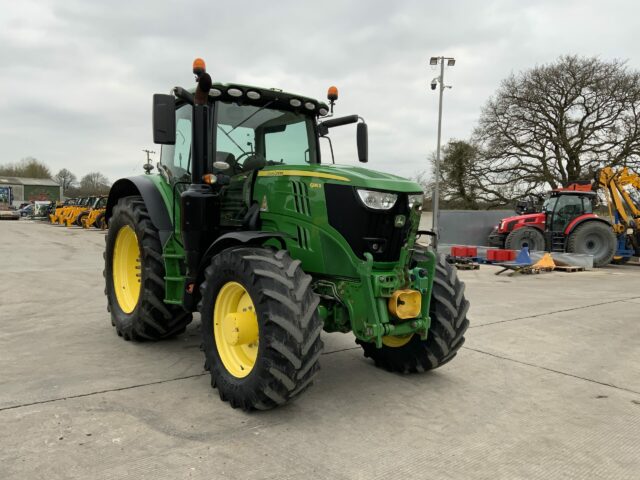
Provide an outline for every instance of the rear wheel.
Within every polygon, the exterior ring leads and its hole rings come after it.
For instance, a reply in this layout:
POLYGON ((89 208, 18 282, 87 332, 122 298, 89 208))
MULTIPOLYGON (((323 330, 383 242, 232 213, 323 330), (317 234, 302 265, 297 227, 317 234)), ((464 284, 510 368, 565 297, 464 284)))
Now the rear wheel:
POLYGON ((185 328, 191 321, 192 315, 180 307, 163 303, 165 274, 161 245, 158 232, 150 220, 147 210, 141 197, 133 196, 120 199, 114 208, 111 223, 113 227, 106 236, 105 265, 104 275, 106 283, 105 293, 108 300, 108 310, 111 314, 111 321, 118 334, 126 340, 156 340, 170 337, 183 332, 185 328))
POLYGON ((464 334, 470 324, 467 315, 469 304, 464 295, 464 283, 457 278, 456 269, 447 263, 444 256, 438 255, 430 308, 431 326, 426 340, 422 340, 419 336, 414 334, 400 337, 383 337, 383 345, 381 349, 376 348, 375 344, 356 340, 363 348, 365 357, 371 358, 377 366, 392 371, 404 373, 419 372, 435 369, 445 364, 455 357, 458 351, 464 343, 464 334))
POLYGON ((215 256, 205 272, 205 280, 201 287, 202 300, 200 306, 205 367, 211 374, 211 383, 218 391, 222 400, 230 403, 233 408, 254 409, 269 409, 283 404, 296 397, 310 385, 319 369, 319 360, 323 346, 320 336, 323 326, 317 311, 319 300, 310 287, 311 277, 302 271, 299 260, 292 260, 286 251, 276 251, 264 248, 237 247, 226 250, 215 256))
POLYGON ((529 251, 545 251, 545 242, 543 234, 537 229, 533 227, 524 227, 513 231, 507 236, 505 243, 505 248, 513 250, 520 250, 527 245, 529 251))
POLYGON ((603 222, 599 221, 588 221, 578 226, 570 235, 567 244, 567 251, 573 253, 588 254, 593 256, 594 267, 600 267, 608 265, 612 260, 616 251, 616 237, 611 227, 603 222))

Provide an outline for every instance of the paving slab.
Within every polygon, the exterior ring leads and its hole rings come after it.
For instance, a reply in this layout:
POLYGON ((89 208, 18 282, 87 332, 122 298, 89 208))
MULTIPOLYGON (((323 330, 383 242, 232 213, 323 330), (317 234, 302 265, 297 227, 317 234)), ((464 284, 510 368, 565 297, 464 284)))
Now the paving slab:
POLYGON ((546 272, 534 275, 517 274, 511 277, 505 274, 495 276, 501 267, 491 265, 481 265, 479 270, 459 271, 467 286, 467 294, 474 307, 470 315, 473 325, 501 322, 537 315, 542 315, 565 310, 589 308, 591 306, 615 304, 621 301, 640 301, 640 268, 633 266, 610 266, 594 270, 570 273, 562 272, 546 272))
POLYGON ((601 305, 585 309, 579 309, 544 315, 498 324, 479 326, 470 332, 466 346, 480 351, 587 379, 640 393, 640 326, 640 321, 631 321, 629 302, 618 302, 614 304, 601 305))
POLYGON ((342 479, 387 478, 577 478, 637 478, 640 407, 637 395, 469 351, 461 353, 458 364, 419 378, 391 374, 375 369, 353 349, 322 357, 323 369, 315 386, 303 397, 286 407, 265 413, 247 414, 228 408, 202 378, 191 378, 0 412, 4 433, 0 455, 0 473, 6 478, 63 478, 238 478, 321 478, 342 479))

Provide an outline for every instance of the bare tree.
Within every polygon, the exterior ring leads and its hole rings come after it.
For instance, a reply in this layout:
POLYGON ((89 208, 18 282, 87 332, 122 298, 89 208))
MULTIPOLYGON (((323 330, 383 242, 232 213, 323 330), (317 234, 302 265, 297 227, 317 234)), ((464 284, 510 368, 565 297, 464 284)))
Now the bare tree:
POLYGON ((72 172, 65 168, 63 168, 55 175, 54 179, 59 182, 63 189, 63 192, 67 192, 67 190, 75 184, 77 180, 77 178, 72 172))
POLYGON ((640 73, 628 70, 624 62, 616 60, 610 61, 574 56, 562 56, 554 63, 537 67, 505 79, 497 92, 484 106, 474 138, 482 147, 482 157, 475 163, 473 176, 479 180, 483 194, 499 202, 505 202, 576 181, 590 178, 598 168, 604 165, 640 165, 640 73))
POLYGON ((0 175, 30 178, 51 178, 51 172, 47 166, 33 157, 26 157, 17 163, 0 166, 0 175))
POLYGON ((77 192, 78 195, 99 195, 108 193, 110 186, 109 180, 101 172, 90 172, 81 178, 77 192))

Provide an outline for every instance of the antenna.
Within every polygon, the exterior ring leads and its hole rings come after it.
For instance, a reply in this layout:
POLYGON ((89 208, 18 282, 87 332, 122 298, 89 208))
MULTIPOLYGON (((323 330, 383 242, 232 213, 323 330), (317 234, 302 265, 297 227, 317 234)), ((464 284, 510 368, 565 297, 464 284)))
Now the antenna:
POLYGON ((148 149, 143 149, 142 151, 146 153, 147 157, 146 160, 146 164, 143 165, 143 169, 144 169, 146 174, 149 175, 153 169, 154 167, 151 163, 152 159, 151 161, 150 155, 157 153, 154 151, 152 151, 148 149))

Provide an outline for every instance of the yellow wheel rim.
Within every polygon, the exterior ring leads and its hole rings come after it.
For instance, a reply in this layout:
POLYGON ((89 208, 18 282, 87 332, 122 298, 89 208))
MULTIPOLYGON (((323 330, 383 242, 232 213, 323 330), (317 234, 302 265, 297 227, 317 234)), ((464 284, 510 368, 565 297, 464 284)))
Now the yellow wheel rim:
POLYGON ((382 344, 388 347, 397 348, 401 347, 405 345, 410 341, 414 334, 411 334, 403 336, 386 336, 382 337, 382 344))
POLYGON ((220 290, 215 302, 213 318, 213 330, 216 347, 220 358, 227 371, 235 377, 240 378, 246 377, 254 367, 258 352, 259 332, 257 316, 253 302, 247 290, 238 282, 228 282, 220 290))
POLYGON ((134 311, 138 303, 141 287, 141 270, 140 251, 136 234, 134 230, 129 226, 125 225, 117 232, 112 261, 113 273, 113 285, 119 306, 123 312, 128 314, 134 311))

